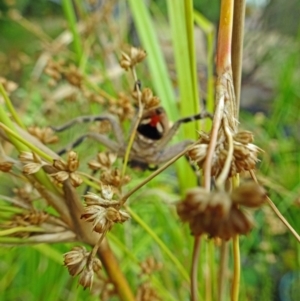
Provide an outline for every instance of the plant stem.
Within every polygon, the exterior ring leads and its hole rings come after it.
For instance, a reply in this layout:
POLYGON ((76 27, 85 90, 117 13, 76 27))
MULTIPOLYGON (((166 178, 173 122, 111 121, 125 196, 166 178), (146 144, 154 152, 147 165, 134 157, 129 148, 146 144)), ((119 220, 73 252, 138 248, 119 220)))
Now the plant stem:
MULTIPOLYGON (((277 216, 283 223, 287 228, 294 236, 298 241, 300 244, 300 237, 298 233, 295 230, 284 217, 277 208, 275 204, 273 202, 269 197, 266 197, 268 203, 271 208, 277 216)), ((257 184, 258 182, 256 176, 253 170, 252 170, 250 171, 249 171, 252 178, 257 184)))
POLYGON ((226 241, 222 240, 221 250, 220 263, 219 269, 218 290, 218 301, 223 301, 225 297, 226 289, 226 284, 225 286, 227 275, 226 277, 227 272, 228 258, 228 244, 226 241))
POLYGON ((201 242, 201 236, 196 236, 194 239, 194 244, 192 260, 191 275, 191 301, 197 301, 198 299, 198 280, 197 282, 198 276, 198 272, 199 258, 201 242))
POLYGON ((217 71, 217 75, 220 76, 229 68, 231 68, 231 49, 232 37, 233 15, 233 6, 234 0, 222 0, 221 3, 220 18, 218 38, 217 59, 217 65, 216 67, 217 71))
POLYGON ((129 197, 143 186, 150 181, 164 170, 171 165, 181 157, 187 152, 189 151, 191 147, 192 147, 198 143, 198 141, 197 141, 178 154, 173 158, 166 163, 161 167, 155 171, 148 177, 145 179, 135 187, 123 196, 120 202, 122 204, 124 204, 129 197))
POLYGON ((124 301, 135 301, 135 298, 126 280, 126 279, 120 269, 119 263, 117 261, 107 241, 108 240, 103 240, 98 250, 98 254, 105 269, 107 273, 109 278, 112 282, 113 283, 118 294, 119 300, 124 301))
POLYGON ((5 103, 5 104, 7 107, 12 116, 15 121, 20 127, 25 128, 25 127, 22 122, 15 110, 12 104, 10 99, 7 94, 2 84, 0 82, 0 92, 4 99, 5 103))
POLYGON ((233 238, 233 251, 234 269, 232 286, 231 295, 231 301, 238 301, 239 296, 240 276, 240 257, 239 240, 239 236, 237 235, 236 234, 233 238))
MULTIPOLYGON (((246 0, 239 0, 234 2, 233 30, 232 53, 232 64, 233 80, 235 95, 236 104, 236 108, 239 108, 240 104, 241 81, 242 75, 242 67, 243 47, 244 25, 245 14, 246 0)), ((238 114, 237 116, 234 117, 238 118, 238 114)), ((237 115, 239 111, 237 110, 237 115)))
POLYGON ((170 250, 166 245, 150 227, 132 210, 127 206, 126 209, 132 217, 153 239, 166 254, 173 263, 176 268, 177 268, 181 275, 186 281, 190 280, 189 276, 185 268, 184 267, 177 258, 170 250))
POLYGON ((73 5, 71 0, 63 0, 62 3, 64 14, 68 22, 68 24, 73 36, 73 44, 74 50, 76 54, 77 60, 77 64, 79 65, 83 52, 79 33, 77 28, 75 12, 74 11, 73 5))

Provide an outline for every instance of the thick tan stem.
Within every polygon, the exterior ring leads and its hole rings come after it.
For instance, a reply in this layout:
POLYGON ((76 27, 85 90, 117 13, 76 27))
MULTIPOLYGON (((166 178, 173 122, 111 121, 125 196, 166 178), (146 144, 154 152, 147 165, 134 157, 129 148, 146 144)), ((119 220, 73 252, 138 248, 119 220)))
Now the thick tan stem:
MULTIPOLYGON (((234 12, 233 27, 232 60, 232 64, 233 80, 237 112, 237 115, 239 111, 238 109, 240 105, 241 80, 242 78, 242 64, 243 48, 244 26, 246 0, 239 0, 234 2, 234 12)), ((238 114, 236 117, 238 120, 238 114)))
MULTIPOLYGON (((71 215, 73 219, 73 230, 76 234, 80 241, 84 242, 92 246, 96 245, 99 240, 99 235, 93 232, 91 225, 80 218, 83 211, 83 207, 74 188, 71 185, 69 181, 65 181, 63 186, 63 190, 65 195, 66 202, 69 208, 71 215)), ((124 301, 134 301, 135 299, 127 281, 125 277, 120 268, 120 266, 115 256, 109 246, 107 239, 104 238, 102 242, 100 247, 97 252, 108 276, 114 285, 118 293, 119 300, 124 301)))

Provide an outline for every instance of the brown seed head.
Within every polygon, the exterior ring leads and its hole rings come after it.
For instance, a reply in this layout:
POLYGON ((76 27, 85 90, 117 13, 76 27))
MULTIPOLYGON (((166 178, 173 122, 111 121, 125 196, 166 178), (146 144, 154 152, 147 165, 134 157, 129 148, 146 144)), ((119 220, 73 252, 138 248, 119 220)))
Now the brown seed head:
MULTIPOLYGON (((255 166, 258 160, 257 156, 262 150, 255 145, 249 142, 253 141, 253 136, 251 132, 243 131, 238 133, 233 136, 233 145, 234 149, 233 156, 229 173, 229 177, 233 176, 244 171, 255 169, 255 166)), ((214 176, 218 177, 222 170, 228 156, 228 144, 223 133, 221 131, 218 136, 217 146, 213 155, 211 174, 214 176)), ((194 161, 202 170, 205 160, 209 142, 210 142, 210 137, 204 133, 200 133, 200 139, 199 144, 195 145, 188 153, 192 161, 194 161)))
POLYGON ((71 65, 68 69, 64 71, 64 75, 68 82, 72 85, 76 87, 81 88, 83 80, 83 77, 81 73, 78 68, 74 65, 71 65))
POLYGON ((252 218, 246 212, 234 205, 230 195, 222 191, 211 192, 209 193, 202 188, 197 187, 188 191, 187 196, 182 202, 177 203, 177 212, 182 221, 189 223, 192 235, 200 235, 204 233, 208 234, 211 237, 218 237, 226 240, 238 234, 246 234, 252 229, 253 225, 252 218))
POLYGON ((18 86, 15 82, 5 79, 7 78, 1 77, 0 78, 0 82, 3 86, 8 95, 14 91, 18 88, 18 86))
POLYGON ((29 175, 37 172, 44 166, 49 164, 45 162, 35 153, 33 151, 32 153, 28 152, 21 152, 19 156, 20 161, 25 164, 23 167, 23 173, 29 175))
POLYGON ((116 161, 117 157, 117 155, 113 153, 109 152, 102 152, 97 154, 97 160, 93 160, 88 163, 89 167, 93 170, 107 170, 111 168, 113 163, 116 161))
POLYGON ((11 167, 15 164, 13 162, 3 161, 5 162, 0 162, 0 171, 5 172, 11 172, 9 171, 13 168, 11 167))
POLYGON ((132 94, 133 98, 136 100, 138 100, 140 96, 141 102, 146 110, 155 108, 159 106, 160 106, 160 99, 156 96, 154 96, 152 90, 149 88, 144 88, 142 92, 141 92, 138 90, 133 91, 132 94))
POLYGON ((142 61, 146 56, 146 52, 139 48, 131 47, 125 51, 121 53, 122 55, 120 62, 120 66, 127 71, 129 68, 133 68, 136 64, 142 61))
POLYGON ((80 246, 81 247, 75 247, 70 251, 64 254, 64 264, 68 269, 70 275, 73 276, 79 275, 83 270, 87 264, 87 260, 90 254, 84 247, 80 246))
POLYGON ((242 184, 232 192, 231 197, 233 203, 238 205, 242 205, 247 207, 254 208, 260 207, 261 205, 265 203, 266 199, 266 194, 267 196, 265 189, 261 186, 251 181, 249 181, 242 184))
POLYGON ((58 140, 58 136, 54 135, 53 136, 53 131, 52 129, 48 127, 44 128, 41 128, 34 126, 28 128, 28 132, 32 135, 38 138, 42 143, 47 144, 52 144, 57 142, 58 140))
POLYGON ((80 275, 79 280, 79 282, 78 280, 79 285, 83 286, 85 290, 87 288, 91 289, 92 287, 94 276, 94 272, 93 270, 85 269, 85 271, 84 269, 80 275))

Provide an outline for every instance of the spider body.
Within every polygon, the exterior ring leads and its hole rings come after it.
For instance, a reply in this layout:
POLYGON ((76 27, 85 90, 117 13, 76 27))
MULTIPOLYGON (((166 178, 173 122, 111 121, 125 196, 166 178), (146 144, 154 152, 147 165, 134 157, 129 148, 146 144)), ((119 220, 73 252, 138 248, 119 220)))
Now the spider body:
MULTIPOLYGON (((131 166, 145 169, 151 166, 157 166, 171 159, 193 142, 190 140, 184 140, 173 145, 167 146, 181 124, 211 116, 206 112, 201 113, 190 117, 184 118, 179 120, 170 126, 165 110, 161 107, 156 107, 144 112, 137 129, 134 141, 130 150, 129 161, 131 166)), ((106 120, 110 122, 115 139, 113 140, 102 134, 90 132, 81 136, 68 146, 57 153, 60 155, 77 146, 86 138, 92 138, 108 148, 112 152, 116 153, 118 157, 124 157, 128 144, 122 129, 120 122, 116 116, 109 114, 98 116, 84 116, 76 118, 59 127, 51 127, 54 131, 59 132, 68 128, 77 123, 97 121, 102 121, 106 120)), ((131 129, 128 136, 132 134, 134 126, 139 118, 135 117, 132 121, 131 129)))

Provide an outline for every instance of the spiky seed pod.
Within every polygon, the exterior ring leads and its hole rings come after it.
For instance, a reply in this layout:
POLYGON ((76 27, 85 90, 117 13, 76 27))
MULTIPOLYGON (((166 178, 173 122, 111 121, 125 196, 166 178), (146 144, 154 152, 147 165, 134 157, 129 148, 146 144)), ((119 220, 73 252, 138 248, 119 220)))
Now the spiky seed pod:
POLYGON ((93 160, 88 163, 89 167, 93 170, 107 170, 111 168, 113 163, 116 161, 117 157, 117 155, 113 153, 109 152, 102 152, 97 154, 97 160, 93 160))
POLYGON ((127 71, 129 68, 133 68, 136 64, 141 62, 142 61, 143 61, 146 56, 146 54, 145 50, 139 48, 131 47, 130 48, 130 49, 125 52, 122 51, 122 56, 120 62, 120 66, 127 71))
POLYGON ((189 190, 185 199, 176 205, 178 215, 183 222, 188 222, 193 236, 201 235, 205 233, 212 237, 218 237, 227 240, 236 235, 246 234, 253 228, 254 224, 252 217, 240 206, 244 206, 252 208, 260 206, 264 202, 266 194, 262 187, 254 183, 245 183, 244 185, 234 190, 232 195, 222 191, 208 192, 203 188, 199 187, 189 190))
POLYGON ((113 102, 110 103, 109 108, 109 112, 110 112, 115 115, 119 116, 120 121, 122 122, 125 120, 131 120, 134 116, 136 111, 132 103, 132 101, 130 97, 124 93, 120 93, 119 92, 117 101, 113 102))
POLYGON ((76 171, 79 165, 79 162, 77 153, 73 151, 70 151, 68 154, 67 163, 67 167, 70 172, 72 172, 76 171))
POLYGON ((105 170, 102 174, 101 172, 100 178, 101 182, 107 185, 110 185, 118 189, 119 188, 122 186, 127 184, 131 179, 128 175, 126 175, 122 178, 120 169, 113 169, 105 170))
POLYGON ((64 264, 68 269, 70 275, 73 276, 79 275, 83 270, 87 264, 87 260, 89 256, 90 252, 89 252, 82 246, 77 246, 79 247, 75 247, 70 251, 64 254, 64 264))
POLYGON ((68 68, 64 70, 64 75, 67 81, 72 85, 76 87, 81 88, 83 80, 83 77, 80 71, 75 65, 72 65, 68 68))
POLYGON ((6 161, 4 162, 0 162, 0 171, 5 172, 10 172, 14 164, 15 163, 11 162, 6 161))
MULTIPOLYGON (((251 132, 245 131, 241 131, 233 136, 233 148, 234 148, 232 160, 231 165, 228 176, 231 177, 241 172, 250 170, 254 169, 256 164, 258 160, 257 156, 259 152, 263 151, 255 145, 249 142, 253 142, 253 136, 251 132)), ((224 135, 221 131, 218 136, 218 140, 216 148, 213 157, 211 171, 212 176, 218 176, 222 170, 228 155, 228 144, 224 135)), ((193 162, 194 161, 201 169, 205 161, 207 152, 208 146, 210 139, 208 135, 204 133, 200 133, 200 142, 191 149, 188 154, 193 162)))
POLYGON ((236 142, 239 142, 245 145, 246 145, 253 142, 254 141, 254 137, 252 132, 248 131, 241 131, 237 133, 233 136, 233 137, 236 142))
POLYGON ((142 91, 136 90, 132 92, 132 95, 135 100, 141 99, 141 102, 146 110, 155 108, 159 106, 160 106, 160 99, 156 96, 154 96, 152 90, 149 88, 144 88, 142 91))
POLYGON ((154 257, 150 256, 144 261, 140 263, 141 270, 141 274, 144 275, 150 275, 154 272, 160 270, 162 267, 162 263, 156 261, 154 257))
POLYGON ((20 161, 25 164, 23 167, 23 173, 27 175, 33 174, 39 171, 43 166, 48 165, 48 163, 44 162, 36 153, 32 152, 33 153, 27 152, 21 152, 19 156, 20 161))
POLYGON ((236 204, 246 206, 251 208, 255 208, 259 207, 266 202, 266 194, 267 196, 265 189, 261 186, 251 181, 249 181, 242 184, 232 192, 231 197, 233 203, 236 204))
POLYGON ((113 194, 110 186, 102 185, 101 197, 96 195, 92 193, 88 193, 88 195, 84 196, 85 200, 85 212, 80 217, 88 222, 93 223, 93 230, 99 233, 103 233, 111 229, 115 223, 123 223, 131 217, 125 212, 119 209, 120 205, 121 204, 117 201, 112 200, 113 194))
POLYGON ((79 175, 75 172, 79 166, 79 162, 77 153, 71 150, 68 154, 67 163, 61 160, 54 160, 53 163, 53 167, 54 167, 59 171, 50 175, 59 183, 62 183, 68 179, 70 179, 71 185, 75 187, 77 187, 82 184, 83 181, 79 175))
POLYGON ((151 285, 149 282, 143 282, 138 288, 138 289, 135 301, 160 301, 162 300, 158 295, 156 291, 151 285))
POLYGON ((32 126, 28 128, 28 132, 32 135, 39 139, 42 143, 47 144, 51 144, 55 143, 59 140, 58 137, 59 136, 54 135, 53 131, 50 127, 42 128, 36 126, 32 126))
POLYGON ((91 289, 92 287, 94 276, 94 272, 93 270, 85 269, 85 271, 84 269, 80 275, 79 279, 78 284, 84 287, 84 289, 88 288, 91 289))
POLYGON ((6 79, 7 78, 1 77, 0 78, 0 82, 3 86, 8 95, 10 95, 11 92, 15 91, 18 87, 17 83, 14 82, 6 79))

